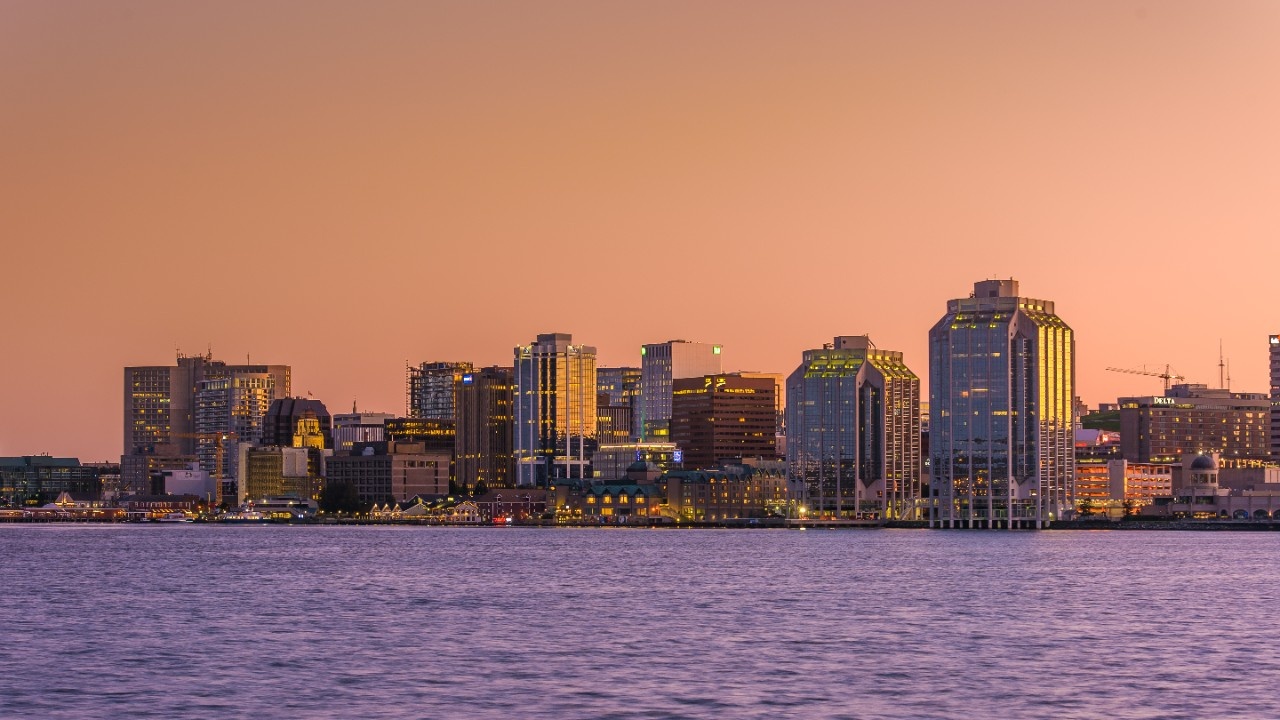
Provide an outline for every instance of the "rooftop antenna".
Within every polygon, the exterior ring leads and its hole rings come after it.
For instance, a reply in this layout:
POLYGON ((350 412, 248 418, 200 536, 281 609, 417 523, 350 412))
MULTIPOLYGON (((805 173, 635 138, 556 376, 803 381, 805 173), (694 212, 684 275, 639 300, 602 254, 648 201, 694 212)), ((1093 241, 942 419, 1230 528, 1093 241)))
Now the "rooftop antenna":
POLYGON ((1226 389, 1230 390, 1231 385, 1230 364, 1229 358, 1226 362, 1226 389))
POLYGON ((1222 341, 1220 338, 1219 359, 1219 387, 1223 389, 1227 388, 1225 377, 1225 365, 1223 357, 1223 348, 1222 341))

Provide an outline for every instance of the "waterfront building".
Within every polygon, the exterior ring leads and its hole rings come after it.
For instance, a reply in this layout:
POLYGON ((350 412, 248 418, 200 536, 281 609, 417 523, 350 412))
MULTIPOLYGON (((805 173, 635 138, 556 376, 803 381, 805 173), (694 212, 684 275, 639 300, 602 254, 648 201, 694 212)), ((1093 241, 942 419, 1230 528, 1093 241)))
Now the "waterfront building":
POLYGON ((473 372, 473 365, 469 362, 424 362, 416 366, 408 366, 406 380, 407 412, 408 418, 442 421, 452 423, 456 422, 457 388, 464 374, 473 372))
POLYGON ((640 396, 638 406, 639 417, 634 420, 639 432, 638 438, 644 441, 669 441, 673 396, 673 382, 678 379, 696 378, 723 373, 722 345, 692 342, 683 340, 673 340, 665 342, 643 345, 641 349, 641 364, 640 396))
POLYGON ((1119 433, 1076 427, 1074 431, 1075 445, 1075 473, 1072 493, 1078 512, 1087 513, 1103 507, 1112 501, 1112 473, 1109 462, 1121 458, 1119 433))
POLYGON ((976 282, 972 296, 948 301, 947 312, 930 331, 930 417, 931 491, 929 518, 931 526, 983 528, 1043 527, 1073 508, 1074 450, 1075 343, 1072 329, 1056 314, 1053 302, 1019 296, 1018 283, 1011 279, 976 282))
POLYGON ((1269 458, 1271 405, 1267 396, 1261 393, 1234 393, 1225 389, 1213 389, 1201 384, 1179 384, 1171 387, 1164 396, 1123 397, 1119 399, 1121 445, 1123 457, 1134 462, 1173 462, 1188 454, 1218 453, 1224 461, 1233 463, 1251 460, 1263 461, 1269 458))
POLYGON ((361 504, 401 502, 419 495, 447 495, 449 490, 449 473, 450 455, 443 453, 428 453, 423 443, 372 442, 355 444, 350 455, 336 455, 326 462, 326 481, 327 485, 348 484, 354 488, 361 504))
POLYGON ((237 485, 237 504, 243 506, 249 501, 262 502, 268 498, 285 497, 314 501, 319 499, 322 483, 308 448, 280 447, 255 447, 246 443, 239 446, 237 485))
POLYGON ((198 458, 194 454, 188 455, 132 454, 121 456, 120 477, 117 497, 154 494, 154 479, 165 471, 186 469, 194 465, 199 468, 198 458))
POLYGON ((659 443, 630 442, 618 444, 601 444, 591 458, 594 477, 608 481, 621 479, 636 462, 652 464, 661 472, 683 468, 683 454, 675 443, 659 443))
POLYGON ((1109 460, 1107 464, 1110 478, 1109 500, 1126 503, 1135 508, 1150 505, 1158 498, 1166 498, 1173 495, 1173 481, 1175 466, 1169 463, 1135 463, 1120 458, 1109 460))
POLYGON ((266 413, 261 444, 267 446, 332 448, 332 417, 323 402, 312 398, 287 397, 273 400, 266 413), (300 422, 305 419, 309 421, 305 427, 307 436, 300 441, 305 445, 295 445, 295 437, 299 434, 300 422), (320 437, 319 442, 314 438, 317 433, 320 437))
MULTIPOLYGON (((643 521, 661 516, 661 511, 665 498, 660 486, 649 484, 594 484, 585 488, 584 494, 578 497, 578 501, 571 509, 580 511, 581 519, 591 522, 624 524, 633 521, 643 521)), ((574 513, 574 519, 578 518, 578 513, 574 513)))
POLYGON ((350 452, 356 443, 369 443, 384 442, 386 438, 386 422, 395 419, 395 415, 386 413, 358 412, 353 405, 353 412, 333 416, 333 439, 335 452, 339 453, 350 452))
POLYGON ((82 465, 77 458, 61 458, 44 455, 36 456, 0 457, 0 504, 13 506, 28 504, 42 505, 51 502, 64 492, 79 496, 101 497, 100 467, 82 465))
POLYGON ((503 367, 487 367, 463 375, 458 382, 457 407, 457 421, 454 450, 455 464, 455 477, 458 483, 469 489, 482 482, 486 488, 509 488, 515 485, 515 470, 513 446, 513 418, 514 379, 512 369, 503 367))
POLYGON ((543 487, 556 478, 590 478, 590 457, 596 443, 597 405, 596 348, 573 344, 570 333, 538 334, 535 342, 515 348, 514 447, 516 458, 518 485, 543 487))
POLYGON ((472 500, 482 521, 488 523, 509 520, 518 522, 542 517, 548 508, 548 490, 535 488, 501 488, 490 490, 472 500))
POLYGON ((673 399, 670 423, 670 440, 682 450, 684 467, 694 469, 714 468, 727 461, 749 458, 777 458, 775 383, 771 378, 748 378, 733 374, 716 374, 703 377, 673 380, 673 399))
POLYGON ((806 484, 814 512, 820 516, 890 518, 916 518, 917 501, 921 495, 921 458, 920 383, 918 376, 905 365, 902 352, 878 349, 867 336, 840 336, 820 349, 804 351, 801 363, 787 380, 787 458, 788 477, 806 484))
POLYGON ((665 487, 666 511, 670 516, 685 521, 701 522, 764 517, 778 514, 786 507, 788 499, 788 482, 784 473, 763 471, 747 467, 740 466, 715 470, 689 470, 667 472, 658 482, 665 487))
POLYGON ((216 498, 218 487, 214 479, 204 470, 199 469, 198 463, 194 463, 186 469, 167 469, 160 472, 150 494, 157 495, 193 495, 198 497, 206 503, 212 504, 216 498))

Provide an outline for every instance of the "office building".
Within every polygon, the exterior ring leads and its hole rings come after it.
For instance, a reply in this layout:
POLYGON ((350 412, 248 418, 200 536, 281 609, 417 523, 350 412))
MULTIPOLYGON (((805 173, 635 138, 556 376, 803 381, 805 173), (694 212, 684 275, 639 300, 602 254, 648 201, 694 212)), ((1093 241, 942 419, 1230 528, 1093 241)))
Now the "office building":
POLYGON ((352 413, 340 414, 333 416, 333 435, 334 449, 336 453, 350 452, 356 443, 365 443, 384 442, 386 438, 386 422, 395 418, 394 414, 380 413, 358 412, 353 405, 352 413))
POLYGON ((626 476, 629 469, 637 463, 651 465, 661 472, 683 469, 683 454, 674 443, 651 443, 630 442, 621 444, 600 444, 593 456, 592 465, 594 477, 609 482, 621 479, 626 476))
POLYGON ((407 367, 406 391, 407 397, 407 414, 408 418, 455 422, 457 387, 464 374, 471 373, 474 368, 470 362, 424 362, 416 366, 407 367))
POLYGON ((1053 302, 1019 296, 1018 282, 1011 280, 978 281, 970 298, 949 300, 946 313, 930 331, 930 415, 931 491, 929 519, 931 526, 983 528, 1043 527, 1073 508, 1074 450, 1075 343, 1072 329, 1056 314, 1053 302))
POLYGON ((449 492, 449 473, 450 455, 442 453, 428 453, 422 443, 373 442, 356 444, 351 454, 331 457, 326 464, 326 481, 328 485, 348 484, 354 487, 361 504, 403 502, 416 496, 445 495, 449 492))
POLYGON ((619 444, 629 442, 631 437, 632 429, 632 408, 629 404, 625 405, 610 405, 611 396, 607 393, 599 393, 597 397, 597 440, 599 444, 619 444))
POLYGON ((595 446, 597 386, 595 347, 573 344, 571 335, 562 333, 538 334, 536 342, 514 348, 515 397, 514 414, 517 485, 542 487, 552 480, 563 478, 587 478, 591 477, 590 458, 595 446))
POLYGON ((1119 397, 1121 450, 1124 458, 1132 462, 1177 462, 1182 456, 1217 453, 1225 465, 1268 460, 1271 450, 1270 437, 1271 405, 1267 395, 1260 393, 1234 393, 1225 389, 1213 389, 1200 384, 1179 384, 1171 387, 1164 396, 1119 397))
POLYGON ((713 469, 724 463, 749 458, 777 458, 775 384, 771 378, 747 378, 732 374, 716 374, 698 378, 677 379, 673 381, 673 399, 669 438, 682 450, 684 467, 692 469, 713 469))
POLYGON ((598 400, 599 407, 627 408, 631 419, 628 441, 640 438, 643 431, 638 425, 640 414, 639 410, 642 372, 639 367, 610 367, 597 369, 597 394, 607 396, 607 401, 598 400))
POLYGON ((915 518, 917 501, 921 494, 920 380, 906 365, 901 352, 878 349, 867 336, 840 336, 820 349, 804 351, 801 363, 787 379, 787 465, 789 479, 805 482, 814 512, 821 516, 875 518, 915 518))
POLYGON ((318 433, 321 437, 318 449, 332 448, 332 417, 323 402, 312 398, 287 397, 273 400, 267 411, 264 422, 262 446, 298 447, 317 445, 316 440, 308 439, 306 445, 294 445, 294 438, 299 432, 299 422, 304 419, 315 421, 315 425, 307 424, 308 435, 318 433))
POLYGON ((1269 340, 1270 400, 1270 424, 1269 428, 1270 442, 1270 453, 1273 458, 1280 460, 1280 335, 1270 335, 1269 340))
POLYGON ((101 495, 101 468, 93 465, 82 465, 77 458, 61 458, 44 455, 0 458, 0 505, 43 505, 51 502, 64 492, 97 498, 101 495))
POLYGON ((315 468, 308 448, 282 447, 253 447, 246 443, 239 446, 239 453, 237 483, 239 505, 244 505, 248 502, 262 502, 269 498, 290 497, 302 500, 319 500, 322 481, 315 468))
POLYGON ((513 446, 513 412, 514 381, 512 368, 487 367, 464 375, 458 382, 457 407, 457 421, 454 450, 455 464, 456 483, 473 490, 479 482, 488 488, 512 488, 516 481, 513 446))
POLYGON ((640 432, 639 439, 645 441, 668 442, 672 411, 673 383, 675 379, 698 378, 723 373, 722 346, 681 340, 673 340, 662 343, 648 344, 641 347, 641 381, 638 407, 639 417, 634 420, 640 432))

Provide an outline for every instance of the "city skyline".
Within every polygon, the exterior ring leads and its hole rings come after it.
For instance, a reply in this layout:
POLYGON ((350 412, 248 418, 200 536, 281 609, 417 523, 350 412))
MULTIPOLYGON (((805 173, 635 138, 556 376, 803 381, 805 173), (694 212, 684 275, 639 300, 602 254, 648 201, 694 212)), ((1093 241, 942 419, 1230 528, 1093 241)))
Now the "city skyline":
POLYGON ((457 361, 506 366, 514 346, 544 332, 565 332, 598 349, 600 366, 637 366, 639 346, 677 338, 724 345, 725 369, 789 373, 804 351, 834 336, 868 334, 901 352, 927 388, 927 329, 976 279, 1016 277, 1030 296, 1054 299, 1078 337, 1077 387, 1087 404, 1160 392, 1161 380, 1108 372, 1105 367, 1173 369, 1191 381, 1217 386, 1219 339, 1230 359, 1233 390, 1268 392, 1268 336, 1280 330, 1269 292, 1280 186, 1280 100, 1269 90, 1280 64, 1280 10, 1273 5, 934 3, 814 3, 801 9, 758 3, 654 6, 384 6, 378 14, 343 4, 178 6, 144 2, 113 8, 17 2, 0 9, 0 88, 14 111, 0 117, 0 206, 9 272, 0 287, 10 340, 0 358, 0 453, 111 459, 120 453, 119 368, 170 363, 176 351, 294 367, 293 394, 320 398, 334 411, 403 412, 405 363, 457 361), (524 302, 533 274, 551 272, 569 291, 548 304, 524 302))

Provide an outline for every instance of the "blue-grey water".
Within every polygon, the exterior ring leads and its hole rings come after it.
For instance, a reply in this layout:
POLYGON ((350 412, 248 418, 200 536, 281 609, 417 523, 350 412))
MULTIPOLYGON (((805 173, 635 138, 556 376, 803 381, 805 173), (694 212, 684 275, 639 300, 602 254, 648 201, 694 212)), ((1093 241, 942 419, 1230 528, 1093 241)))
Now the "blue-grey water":
POLYGON ((728 531, 485 528, 0 525, 0 716, 42 718, 712 718, 1280 718, 1280 535, 1265 533, 1158 532, 728 531))

